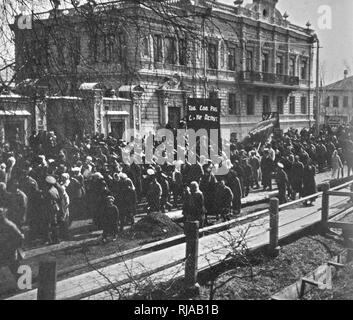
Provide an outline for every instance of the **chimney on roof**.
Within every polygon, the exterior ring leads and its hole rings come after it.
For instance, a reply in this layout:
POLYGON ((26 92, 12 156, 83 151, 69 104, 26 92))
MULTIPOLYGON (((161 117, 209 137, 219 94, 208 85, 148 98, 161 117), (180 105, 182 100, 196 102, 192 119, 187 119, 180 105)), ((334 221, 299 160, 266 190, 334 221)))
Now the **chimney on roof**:
POLYGON ((346 79, 348 75, 348 70, 346 70, 348 69, 344 70, 344 79, 346 79))

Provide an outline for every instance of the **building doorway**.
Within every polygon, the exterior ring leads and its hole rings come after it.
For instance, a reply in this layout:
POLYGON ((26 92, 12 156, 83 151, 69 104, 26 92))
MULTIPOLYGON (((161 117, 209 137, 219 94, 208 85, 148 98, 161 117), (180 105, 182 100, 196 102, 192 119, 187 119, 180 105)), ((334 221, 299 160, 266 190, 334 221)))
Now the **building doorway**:
POLYGON ((112 121, 110 125, 110 131, 113 137, 117 139, 122 139, 125 130, 125 126, 124 121, 112 121))
POLYGON ((181 120, 181 112, 179 107, 169 107, 168 110, 168 116, 169 124, 173 129, 177 129, 181 120))
POLYGON ((24 125, 24 121, 22 120, 11 120, 9 121, 5 121, 4 125, 5 141, 10 143, 11 145, 16 142, 19 142, 24 143, 25 138, 24 125))

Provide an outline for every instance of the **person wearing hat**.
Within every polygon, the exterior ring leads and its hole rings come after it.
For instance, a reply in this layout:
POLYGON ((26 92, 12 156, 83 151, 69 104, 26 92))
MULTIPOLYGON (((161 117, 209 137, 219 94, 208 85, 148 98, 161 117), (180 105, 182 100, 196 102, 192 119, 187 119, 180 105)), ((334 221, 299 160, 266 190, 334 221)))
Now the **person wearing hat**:
POLYGON ((287 201, 287 188, 291 188, 290 187, 287 175, 285 171, 284 170, 284 166, 283 164, 279 162, 277 165, 277 169, 276 180, 278 186, 279 196, 279 203, 282 204, 286 203, 287 201))
POLYGON ((183 186, 182 175, 180 169, 181 169, 181 165, 178 161, 174 161, 173 163, 171 175, 171 191, 173 195, 173 202, 174 208, 178 208, 179 203, 182 199, 183 195, 183 186))
POLYGON ((108 241, 108 237, 111 236, 113 237, 113 241, 116 240, 118 233, 119 212, 118 207, 114 204, 115 200, 116 199, 112 196, 106 196, 105 199, 103 207, 103 208, 100 209, 102 210, 101 217, 101 226, 103 231, 102 238, 103 243, 106 243, 108 241))
POLYGON ((19 190, 19 183, 17 179, 13 179, 9 181, 8 188, 9 194, 7 202, 8 204, 8 211, 7 216, 10 220, 16 224, 19 229, 25 224, 27 217, 27 212, 28 198, 23 191, 19 190))
POLYGON ((139 202, 141 201, 142 195, 142 173, 140 165, 139 166, 134 160, 130 166, 129 173, 136 190, 137 200, 139 202))
POLYGON ((233 210, 236 215, 239 215, 241 212, 241 206, 242 192, 241 183, 237 173, 233 166, 226 176, 226 183, 232 192, 233 196, 232 205, 233 210))
POLYGON ((133 225, 134 223, 134 217, 136 213, 136 191, 133 183, 131 179, 124 173, 120 173, 118 183, 117 202, 119 210, 120 230, 122 231, 124 230, 124 226, 128 224, 133 225))
POLYGON ((214 215, 215 211, 214 200, 216 192, 217 180, 215 176, 212 172, 212 168, 211 164, 206 164, 208 165, 204 165, 204 173, 201 179, 199 187, 204 196, 205 207, 206 211, 205 216, 205 220, 206 226, 208 223, 208 216, 212 214, 214 215))
POLYGON ((273 169, 274 164, 268 149, 264 149, 264 154, 261 160, 260 164, 262 175, 262 180, 263 190, 266 191, 267 189, 272 192, 272 179, 271 177, 273 169))
POLYGON ((160 210, 160 204, 162 192, 162 188, 160 184, 159 184, 155 175, 151 175, 153 176, 150 176, 151 180, 149 184, 148 184, 146 196, 148 205, 147 212, 150 213, 155 212, 159 212, 160 210))
POLYGON ((70 198, 67 192, 67 189, 71 182, 70 179, 70 175, 67 173, 62 173, 59 179, 59 183, 56 184, 56 187, 59 192, 61 203, 61 207, 59 219, 59 227, 60 237, 64 239, 68 239, 69 237, 70 212, 70 198))
POLYGON ((160 207, 163 214, 166 210, 170 210, 172 206, 169 202, 170 192, 170 188, 168 178, 166 175, 158 165, 155 169, 159 168, 156 174, 156 178, 162 189, 161 199, 160 203, 160 207))
POLYGON ((227 185, 226 187, 225 177, 222 177, 218 183, 216 187, 216 189, 215 196, 213 200, 215 204, 216 218, 217 221, 220 215, 223 219, 224 222, 230 220, 230 216, 233 198, 233 194, 231 190, 227 185))
POLYGON ((72 171, 72 175, 70 178, 70 183, 66 190, 69 196, 70 200, 70 221, 84 217, 85 212, 84 203, 84 197, 86 193, 85 185, 83 175, 82 177, 81 171, 79 167, 74 167, 70 170, 72 171))
MULTIPOLYGON (((316 171, 316 169, 311 160, 309 160, 304 164, 303 181, 302 197, 306 197, 314 194, 317 193, 317 187, 315 179, 316 171)), ((312 205, 314 201, 315 202, 316 198, 311 198, 311 199, 304 202, 303 204, 306 205, 312 205)))
POLYGON ((61 213, 61 200, 59 192, 56 186, 57 182, 53 176, 47 176, 45 180, 46 184, 46 188, 44 191, 44 206, 46 214, 47 230, 47 239, 50 244, 54 244, 59 243, 59 217, 61 213))
POLYGON ((190 182, 190 187, 191 188, 187 187, 184 197, 183 211, 184 219, 187 221, 199 221, 199 228, 203 228, 204 224, 206 208, 205 210, 204 197, 203 193, 199 190, 199 185, 196 181, 190 182))
POLYGON ((292 200, 295 200, 296 198, 297 193, 299 193, 299 198, 302 194, 303 185, 304 173, 304 166, 302 162, 301 163, 300 158, 299 156, 295 156, 290 173, 289 178, 290 176, 290 181, 292 193, 292 200))
POLYGON ((259 189, 260 188, 259 181, 259 177, 260 161, 259 157, 256 156, 256 152, 254 149, 252 152, 251 150, 250 156, 249 163, 252 169, 252 176, 253 178, 251 187, 255 189, 259 189))

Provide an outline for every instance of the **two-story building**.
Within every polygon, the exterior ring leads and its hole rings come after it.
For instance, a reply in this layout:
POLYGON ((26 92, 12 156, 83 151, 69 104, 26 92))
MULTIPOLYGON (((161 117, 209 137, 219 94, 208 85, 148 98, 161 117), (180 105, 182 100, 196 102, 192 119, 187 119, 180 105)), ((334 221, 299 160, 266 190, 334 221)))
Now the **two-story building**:
POLYGON ((344 79, 341 80, 328 85, 322 88, 321 93, 321 122, 330 125, 334 127, 351 122, 353 119, 353 76, 348 76, 348 72, 349 71, 345 70, 344 75, 344 79))
MULTIPOLYGON (((263 112, 279 112, 282 129, 308 127, 313 121, 313 30, 290 24, 287 14, 282 15, 276 7, 278 0, 254 0, 250 5, 225 5, 217 1, 205 0, 194 1, 184 0, 169 1, 150 7, 126 0, 93 6, 87 5, 62 10, 58 9, 35 15, 32 30, 20 30, 15 27, 16 41, 17 83, 29 78, 35 78, 48 87, 49 95, 64 95, 77 96, 81 94, 79 88, 85 83, 99 83, 110 92, 114 90, 116 96, 133 101, 130 112, 121 113, 120 127, 110 128, 97 128, 105 134, 111 131, 122 132, 127 124, 137 130, 152 131, 169 124, 175 128, 184 115, 187 97, 216 97, 221 99, 222 114, 221 126, 239 139, 245 136, 254 125, 262 119, 263 112), (133 121, 122 121, 129 116, 133 121)), ((109 105, 104 107, 109 111, 109 105)))

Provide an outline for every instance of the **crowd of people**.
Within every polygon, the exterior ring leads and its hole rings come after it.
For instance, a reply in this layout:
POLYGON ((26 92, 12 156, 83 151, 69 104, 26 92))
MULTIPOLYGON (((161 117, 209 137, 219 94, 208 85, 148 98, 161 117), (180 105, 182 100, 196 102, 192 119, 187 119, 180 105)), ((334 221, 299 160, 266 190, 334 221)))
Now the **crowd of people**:
MULTIPOLYGON (((199 221, 200 227, 209 224, 211 215, 228 221, 232 214, 239 214, 241 210, 241 199, 247 196, 251 190, 256 190, 262 187, 264 191, 272 190, 273 180, 277 182, 280 203, 284 203, 291 199, 308 196, 316 193, 315 174, 331 168, 333 179, 344 175, 343 164, 347 164, 349 176, 353 167, 353 126, 346 126, 334 132, 328 127, 323 128, 318 136, 311 130, 290 130, 284 134, 272 137, 271 141, 263 144, 255 143, 248 145, 232 142, 230 158, 223 161, 228 170, 227 174, 217 175, 214 171, 214 165, 210 159, 198 157, 195 163, 176 161, 160 165, 155 162, 144 164, 127 164, 122 161, 122 150, 128 143, 110 136, 99 135, 87 136, 80 139, 76 137, 71 141, 58 139, 54 132, 33 132, 29 139, 28 146, 23 145, 16 139, 0 147, 0 227, 11 231, 12 237, 17 241, 24 240, 24 226, 28 227, 27 241, 41 240, 45 243, 57 243, 70 237, 69 226, 73 220, 91 218, 96 228, 103 231, 102 241, 106 242, 109 237, 116 238, 126 225, 134 225, 137 206, 146 202, 146 212, 165 212, 172 209, 181 207, 185 220, 199 221)), ((5 243, 7 239, 0 239, 1 247, 5 243)), ((310 205, 314 200, 304 203, 310 205)))

